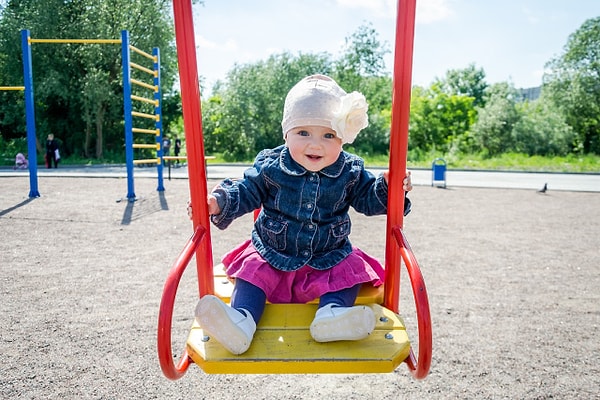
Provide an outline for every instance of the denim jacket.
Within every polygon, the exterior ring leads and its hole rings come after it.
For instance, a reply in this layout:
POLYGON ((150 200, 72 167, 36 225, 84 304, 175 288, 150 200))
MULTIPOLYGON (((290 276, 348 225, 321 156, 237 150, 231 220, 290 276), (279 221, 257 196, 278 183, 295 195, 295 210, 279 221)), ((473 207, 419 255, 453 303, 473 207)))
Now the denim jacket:
MULTIPOLYGON (((382 176, 376 177, 364 168, 364 163, 361 158, 343 151, 336 162, 318 172, 309 172, 293 160, 288 149, 283 145, 276 148, 261 151, 256 158, 253 167, 246 170, 242 180, 226 179, 213 190, 222 212, 210 218, 219 229, 224 229, 237 217, 262 207, 252 232, 252 244, 270 265, 279 270, 293 271, 307 265, 319 270, 325 270, 339 263, 352 252, 352 246, 348 238, 351 230, 351 223, 348 213, 350 205, 359 212, 369 216, 387 213, 388 186, 382 176)), ((405 205, 405 212, 410 206, 410 200, 405 205)))

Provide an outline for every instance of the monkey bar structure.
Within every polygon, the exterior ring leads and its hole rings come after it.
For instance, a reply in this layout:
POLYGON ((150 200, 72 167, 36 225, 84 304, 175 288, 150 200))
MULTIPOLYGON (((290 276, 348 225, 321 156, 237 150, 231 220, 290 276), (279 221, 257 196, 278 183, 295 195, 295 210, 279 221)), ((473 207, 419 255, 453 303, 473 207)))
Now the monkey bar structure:
POLYGON ((163 191, 162 148, 162 95, 160 87, 160 52, 158 48, 153 48, 151 55, 131 45, 129 41, 129 32, 124 29, 121 33, 121 39, 58 39, 30 38, 30 30, 22 30, 21 34, 24 86, 0 86, 0 90, 23 90, 25 100, 30 186, 29 197, 39 197, 37 170, 36 126, 35 119, 34 92, 31 44, 117 44, 121 45, 123 77, 126 159, 128 188, 127 197, 130 201, 135 201, 133 170, 133 165, 148 162, 157 164, 158 172, 158 191, 163 191), (157 157, 149 160, 134 160, 133 153, 134 148, 156 150, 157 157), (155 137, 154 144, 134 143, 133 133, 151 134, 155 137), (152 70, 137 63, 131 62, 131 51, 152 61, 152 70), (153 114, 139 112, 134 110, 133 101, 150 104, 155 108, 153 114), (156 125, 151 129, 146 127, 133 127, 133 117, 149 119, 156 125), (152 84, 131 77, 132 68, 152 76, 152 84), (132 85, 147 89, 152 91, 152 98, 132 94, 132 85))

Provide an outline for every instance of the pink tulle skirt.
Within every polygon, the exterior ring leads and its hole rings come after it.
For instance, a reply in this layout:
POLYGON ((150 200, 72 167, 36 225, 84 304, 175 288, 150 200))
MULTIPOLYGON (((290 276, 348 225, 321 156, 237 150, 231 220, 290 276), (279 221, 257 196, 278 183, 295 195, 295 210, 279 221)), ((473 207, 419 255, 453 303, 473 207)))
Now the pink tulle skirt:
POLYGON ((340 290, 355 286, 356 284, 369 282, 375 286, 382 285, 384 277, 384 269, 378 261, 357 248, 353 248, 353 252, 338 264, 328 270, 316 270, 307 265, 295 271, 286 272, 274 268, 258 253, 249 239, 224 256, 222 261, 227 275, 232 278, 240 278, 261 288, 266 294, 268 301, 272 303, 306 303, 315 299, 326 293, 340 290))

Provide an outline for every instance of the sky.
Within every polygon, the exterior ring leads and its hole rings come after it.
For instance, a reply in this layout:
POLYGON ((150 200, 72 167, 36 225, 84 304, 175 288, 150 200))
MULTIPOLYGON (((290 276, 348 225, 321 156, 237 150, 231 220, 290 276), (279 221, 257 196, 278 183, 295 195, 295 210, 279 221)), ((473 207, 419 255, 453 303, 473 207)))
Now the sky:
MULTIPOLYGON (((415 36, 413 62, 413 84, 427 87, 437 78, 443 78, 449 69, 465 69, 471 64, 484 70, 487 83, 510 82, 518 88, 541 86, 544 65, 550 60, 561 55, 570 35, 580 28, 586 20, 600 16, 600 0, 417 0, 415 36)), ((194 5, 194 24, 199 73, 203 80, 202 93, 208 92, 216 80, 223 79, 235 64, 245 64, 265 60, 271 55, 286 52, 293 54, 328 52, 334 59, 340 56, 345 39, 353 34, 359 26, 369 24, 375 29, 381 42, 385 42, 391 51, 385 60, 387 70, 392 71, 396 10, 396 0, 204 0, 204 5, 194 5)))

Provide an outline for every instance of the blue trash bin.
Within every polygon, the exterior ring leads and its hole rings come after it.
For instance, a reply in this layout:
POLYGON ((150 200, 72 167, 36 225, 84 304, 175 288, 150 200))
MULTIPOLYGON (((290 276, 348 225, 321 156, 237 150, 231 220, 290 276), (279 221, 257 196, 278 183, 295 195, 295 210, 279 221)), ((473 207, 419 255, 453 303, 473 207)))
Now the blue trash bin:
POLYGON ((432 164, 432 186, 436 186, 446 188, 446 161, 442 158, 436 158, 432 164))

